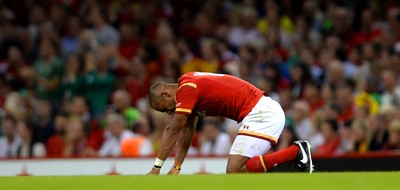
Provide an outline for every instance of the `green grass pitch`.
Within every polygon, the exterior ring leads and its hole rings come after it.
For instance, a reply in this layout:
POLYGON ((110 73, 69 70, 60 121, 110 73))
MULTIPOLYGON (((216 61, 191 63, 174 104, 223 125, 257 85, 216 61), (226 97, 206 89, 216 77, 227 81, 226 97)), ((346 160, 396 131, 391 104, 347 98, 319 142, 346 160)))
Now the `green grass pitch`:
POLYGON ((144 176, 138 175, 126 176, 62 176, 44 177, 40 176, 18 177, 0 177, 0 190, 65 190, 69 189, 78 190, 120 190, 124 189, 135 190, 150 189, 161 190, 165 190, 169 189, 174 190, 201 190, 251 190, 249 189, 282 190, 286 189, 295 190, 303 189, 312 190, 312 189, 325 190, 329 189, 336 190, 340 189, 359 190, 373 190, 400 189, 400 172, 324 172, 311 174, 301 173, 280 173, 258 174, 235 174, 227 175, 223 174, 189 175, 183 175, 169 176, 165 175, 157 176, 144 176))

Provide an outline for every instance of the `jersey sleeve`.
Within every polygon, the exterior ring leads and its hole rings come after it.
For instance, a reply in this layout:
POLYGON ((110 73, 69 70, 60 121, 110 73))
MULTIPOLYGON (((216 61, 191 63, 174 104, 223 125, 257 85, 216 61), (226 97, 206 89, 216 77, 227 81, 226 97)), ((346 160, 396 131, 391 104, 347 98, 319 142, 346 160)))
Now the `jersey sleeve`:
POLYGON ((178 88, 176 96, 176 106, 175 113, 187 115, 190 115, 192 112, 196 104, 198 96, 197 91, 197 86, 195 85, 187 85, 183 84, 178 88))

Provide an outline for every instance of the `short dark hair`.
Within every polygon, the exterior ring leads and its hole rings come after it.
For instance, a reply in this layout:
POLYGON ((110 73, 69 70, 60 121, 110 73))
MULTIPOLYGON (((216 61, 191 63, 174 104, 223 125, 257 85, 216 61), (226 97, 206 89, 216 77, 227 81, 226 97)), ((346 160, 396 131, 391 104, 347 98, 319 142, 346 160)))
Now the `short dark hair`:
POLYGON ((6 115, 3 119, 3 121, 9 121, 13 123, 13 125, 16 125, 17 124, 17 120, 14 116, 10 115, 6 115))
POLYGON ((156 102, 156 98, 157 100, 159 95, 158 92, 161 88, 163 86, 167 83, 164 82, 158 82, 154 84, 150 87, 148 95, 149 99, 150 106, 153 108, 155 107, 154 102, 155 100, 156 102))
POLYGON ((323 123, 325 123, 329 125, 331 129, 335 132, 337 132, 339 127, 338 126, 338 122, 336 120, 330 119, 325 120, 323 123))
POLYGON ((328 108, 333 110, 337 112, 339 114, 341 112, 341 108, 340 107, 337 103, 333 102, 334 103, 329 103, 328 106, 328 108))
POLYGON ((60 50, 60 46, 57 40, 51 37, 43 37, 45 38, 41 39, 41 43, 46 42, 48 42, 50 45, 54 50, 56 54, 58 54, 60 50))

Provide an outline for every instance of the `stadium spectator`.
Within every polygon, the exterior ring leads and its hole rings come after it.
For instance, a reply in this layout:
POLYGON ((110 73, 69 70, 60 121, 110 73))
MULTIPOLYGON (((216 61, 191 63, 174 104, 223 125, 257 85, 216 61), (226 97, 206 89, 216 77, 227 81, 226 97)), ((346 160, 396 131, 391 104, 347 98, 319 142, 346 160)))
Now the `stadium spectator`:
POLYGON ((141 135, 146 137, 150 137, 151 133, 152 133, 150 117, 146 115, 144 115, 138 119, 133 125, 132 128, 132 132, 134 132, 136 134, 141 135))
POLYGON ((69 117, 74 117, 79 119, 83 122, 87 139, 86 147, 83 153, 85 157, 86 156, 94 156, 98 154, 96 152, 98 151, 104 140, 104 130, 101 123, 103 119, 94 118, 90 112, 89 108, 88 101, 85 97, 81 96, 75 96, 67 105, 68 111, 69 117))
POLYGON ((357 134, 353 134, 352 123, 352 121, 349 121, 344 123, 338 132, 340 137, 340 143, 338 148, 336 152, 338 154, 343 154, 349 152, 355 152, 355 137, 353 137, 357 134))
POLYGON ((47 7, 48 9, 48 18, 51 23, 52 28, 54 29, 57 34, 57 36, 61 36, 61 35, 65 34, 68 27, 67 19, 66 8, 62 3, 52 3, 47 7))
POLYGON ((331 63, 334 59, 335 60, 334 50, 326 47, 320 47, 323 48, 318 51, 317 52, 317 62, 323 69, 324 70, 322 74, 324 78, 324 82, 329 82, 327 83, 331 82, 327 80, 326 72, 326 68, 327 70, 330 62, 331 63))
POLYGON ((174 46, 175 37, 170 24, 167 20, 163 19, 162 19, 158 22, 156 30, 155 43, 159 47, 160 51, 160 54, 161 64, 165 64, 165 61, 162 60, 166 58, 169 56, 168 51, 168 49, 174 46))
POLYGON ((380 68, 379 63, 380 65, 380 60, 377 58, 380 58, 382 53, 382 48, 380 44, 371 42, 367 43, 362 46, 362 58, 363 60, 359 68, 356 73, 358 78, 365 80, 371 77, 374 77, 379 76, 379 72, 377 72, 380 68))
POLYGON ((303 63, 299 63, 301 64, 296 64, 291 71, 292 96, 295 98, 303 98, 304 96, 304 88, 306 83, 311 81, 312 80, 308 66, 303 63))
POLYGON ((145 156, 153 154, 153 149, 149 140, 143 137, 137 135, 133 133, 126 128, 126 121, 120 114, 112 113, 106 116, 106 127, 107 129, 106 134, 106 138, 103 144, 97 154, 102 157, 109 156, 114 157, 126 155, 124 156, 145 156), (136 137, 141 139, 139 140, 135 139, 136 137))
MULTIPOLYGON (((293 43, 296 44, 310 44, 310 47, 313 49, 317 48, 321 46, 322 36, 316 28, 313 28, 312 24, 313 20, 309 20, 311 19, 307 17, 312 15, 299 15, 295 20, 294 32, 293 37, 293 43)), ((313 3, 313 1, 306 1, 303 6, 307 6, 307 4, 313 3)), ((313 13, 309 12, 311 13, 309 14, 315 14, 313 13)))
POLYGON ((384 88, 381 99, 381 103, 382 107, 384 106, 388 106, 392 105, 396 106, 400 105, 400 87, 398 84, 398 77, 394 71, 392 70, 385 70, 383 71, 382 72, 382 81, 384 88))
POLYGON ((267 63, 263 69, 262 73, 260 75, 260 79, 261 79, 256 85, 261 89, 267 92, 271 97, 273 99, 279 102, 280 98, 277 92, 279 87, 281 89, 284 85, 289 85, 289 82, 281 77, 281 75, 279 71, 279 65, 275 64, 269 64, 267 63))
POLYGON ((37 82, 36 97, 39 99, 47 100, 54 104, 59 101, 57 97, 58 97, 58 87, 60 83, 61 78, 63 74, 64 66, 65 61, 57 56, 58 49, 58 45, 56 39, 49 38, 45 38, 40 40, 40 57, 33 65, 35 69, 37 82))
POLYGON ((343 63, 339 60, 332 60, 327 66, 326 78, 326 82, 328 82, 335 86, 335 87, 342 83, 344 83, 345 78, 344 73, 343 63))
POLYGON ((100 46, 101 47, 114 46, 114 47, 119 43, 119 39, 120 37, 118 31, 107 22, 107 13, 105 9, 105 7, 97 6, 93 6, 95 7, 90 7, 89 18, 92 25, 93 23, 93 27, 91 31, 93 34, 94 46, 96 47, 100 46))
POLYGON ((85 125, 89 125, 92 120, 92 117, 89 108, 88 102, 86 98, 82 96, 76 96, 68 102, 66 106, 67 108, 66 110, 70 117, 75 117, 81 119, 84 124, 85 125))
POLYGON ((65 157, 80 157, 84 155, 84 153, 86 146, 87 141, 86 137, 85 128, 83 121, 78 117, 69 117, 67 125, 65 130, 64 145, 62 151, 62 156, 65 157))
POLYGON ((9 84, 12 89, 16 91, 27 88, 29 83, 27 80, 25 71, 26 72, 29 66, 27 61, 25 60, 21 51, 22 50, 15 46, 13 46, 8 49, 7 54, 7 58, 4 62, 0 62, 0 74, 4 76, 5 81, 9 84))
POLYGON ((90 107, 90 111, 93 115, 94 118, 99 118, 103 116, 106 110, 106 107, 115 84, 115 77, 110 71, 109 63, 109 59, 108 55, 101 54, 97 58, 92 54, 87 54, 85 58, 85 65, 83 79, 82 83, 83 95, 88 99, 90 107))
POLYGON ((187 15, 186 17, 191 16, 195 18, 186 21, 185 19, 187 18, 183 18, 184 23, 177 23, 181 26, 178 26, 178 30, 181 35, 182 33, 182 37, 187 40, 187 43, 194 44, 198 44, 201 37, 211 35, 212 27, 212 21, 209 15, 208 15, 203 12, 196 12, 191 15, 187 15))
POLYGON ((66 34, 61 37, 60 42, 60 49, 62 57, 66 58, 70 56, 72 54, 77 54, 81 51, 80 42, 80 35, 83 29, 81 25, 81 23, 78 17, 70 17, 67 22, 66 34))
POLYGON ((14 47, 22 48, 22 44, 20 40, 19 39, 18 27, 16 23, 11 20, 7 19, 4 19, 2 25, 2 35, 0 38, 0 42, 2 45, 0 48, 0 59, 2 60, 6 59, 8 52, 9 48, 14 47))
POLYGON ((119 28, 119 32, 121 38, 118 45, 117 62, 116 70, 118 75, 123 76, 127 75, 129 72, 130 68, 130 62, 134 56, 136 56, 142 44, 139 38, 139 27, 140 26, 127 23, 122 23, 119 28))
POLYGON ((203 123, 202 128, 202 132, 201 137, 202 135, 203 141, 199 144, 201 144, 200 149, 199 151, 200 155, 215 156, 228 155, 229 153, 230 148, 232 144, 229 135, 225 132, 221 131, 219 122, 217 119, 213 119, 207 118, 203 123))
POLYGON ((256 50, 253 46, 247 45, 245 45, 240 47, 239 51, 239 55, 241 62, 239 66, 239 76, 240 78, 253 84, 261 80, 261 76, 254 74, 257 70, 255 67, 256 63, 255 60, 256 54, 256 50))
MULTIPOLYGON (((317 85, 321 85, 323 83, 324 77, 324 67, 322 67, 318 61, 317 57, 312 49, 306 45, 298 45, 298 47, 293 48, 296 52, 295 56, 290 57, 290 59, 286 62, 290 65, 294 63, 291 62, 296 62, 296 57, 298 62, 301 63, 306 64, 309 69, 309 73, 310 73, 312 81, 313 82, 317 85), (299 57, 297 59, 296 55, 297 56, 299 57)), ((305 81, 306 83, 311 82, 311 80, 307 80, 309 81, 305 81)))
POLYGON ((335 99, 340 109, 339 116, 339 122, 345 122, 353 119, 354 117, 354 107, 355 107, 354 103, 353 90, 354 88, 351 81, 347 81, 343 83, 338 83, 336 87, 335 99))
POLYGON ((335 103, 328 103, 330 104, 325 104, 323 108, 312 118, 312 122, 314 127, 314 132, 313 137, 310 141, 313 145, 314 149, 312 150, 317 150, 319 146, 323 144, 325 142, 325 138, 323 135, 322 126, 325 121, 330 121, 330 120, 334 121, 339 122, 340 107, 335 103))
POLYGON ((399 115, 398 114, 398 108, 396 106, 390 105, 386 105, 388 106, 382 106, 379 113, 383 114, 385 120, 382 121, 388 126, 393 120, 398 119, 399 115))
POLYGON ((132 129, 133 125, 142 117, 140 111, 136 108, 131 106, 131 100, 129 94, 126 90, 117 90, 113 92, 112 97, 112 105, 115 106, 115 110, 111 110, 120 113, 123 115, 126 121, 127 127, 128 129, 132 129))
POLYGON ((351 127, 353 138, 353 151, 358 152, 364 153, 368 151, 369 143, 370 145, 370 139, 371 137, 368 124, 366 120, 357 120, 357 119, 352 122, 351 127))
POLYGON ((338 104, 334 103, 330 103, 332 104, 326 104, 322 110, 322 114, 320 118, 316 118, 318 119, 327 120, 332 120, 339 121, 340 108, 338 104))
POLYGON ((150 136, 150 140, 151 140, 154 151, 156 154, 159 150, 160 152, 161 141, 163 134, 164 128, 168 123, 170 120, 171 119, 169 115, 167 115, 154 111, 149 111, 149 113, 150 117, 153 122, 154 129, 152 134, 150 136))
POLYGON ((31 123, 33 127, 33 141, 35 142, 39 142, 45 144, 50 137, 51 136, 55 133, 54 122, 52 115, 53 111, 50 101, 46 100, 38 100, 35 104, 33 110, 34 108, 33 114, 31 119, 31 123))
POLYGON ((63 75, 61 79, 59 87, 60 89, 60 95, 62 98, 63 102, 72 100, 72 98, 80 94, 82 90, 81 84, 82 84, 81 80, 82 60, 80 56, 76 54, 71 54, 67 57, 67 61, 63 75))
POLYGON ((355 118, 367 120, 370 115, 374 115, 378 113, 380 108, 380 96, 377 89, 379 85, 379 84, 376 78, 371 77, 366 81, 358 79, 357 84, 357 88, 356 93, 354 97, 354 99, 355 111, 354 109, 355 118))
POLYGON ((232 27, 228 35, 228 39, 230 44, 236 47, 239 47, 244 44, 251 44, 255 45, 260 42, 260 35, 261 37, 259 30, 257 30, 257 14, 256 10, 252 7, 245 7, 247 8, 240 9, 239 12, 239 22, 237 26, 232 27))
POLYGON ((308 104, 310 108, 310 115, 312 116, 319 110, 320 110, 325 103, 321 96, 319 92, 320 91, 318 85, 311 81, 304 84, 304 89, 303 98, 308 104))
POLYGON ((32 138, 33 136, 33 130, 32 125, 29 124, 24 121, 18 121, 17 126, 18 134, 22 141, 21 145, 18 149, 18 157, 21 158, 35 158, 40 157, 42 158, 46 156, 46 148, 44 143, 38 142, 34 142, 32 138))
POLYGON ((65 113, 57 113, 54 120, 55 129, 56 133, 49 137, 48 141, 46 143, 46 151, 47 157, 52 158, 56 158, 63 157, 64 143, 67 125, 68 125, 69 119, 68 115, 65 113))
POLYGON ((238 55, 234 52, 229 49, 229 44, 225 38, 224 37, 226 36, 222 36, 219 38, 217 38, 217 44, 218 52, 220 53, 219 57, 221 58, 222 64, 222 70, 235 76, 239 76, 239 69, 240 59, 238 55))
POLYGON ((139 56, 135 56, 130 62, 129 72, 127 76, 123 79, 124 86, 121 88, 125 88, 129 93, 132 105, 133 106, 137 106, 138 101, 142 98, 146 97, 148 93, 148 90, 151 84, 153 75, 152 74, 149 67, 150 64, 145 63, 139 56))
POLYGON ((388 131, 387 122, 385 116, 382 114, 378 114, 374 115, 370 115, 368 121, 371 133, 371 141, 368 149, 371 151, 375 151, 382 150, 384 146, 387 142, 389 134, 388 131))
POLYGON ((105 140, 104 119, 100 120, 94 119, 88 124, 90 125, 86 125, 87 129, 86 128, 87 134, 87 140, 86 147, 84 151, 84 156, 93 157, 98 156, 97 152, 100 148, 105 140))
POLYGON ((50 23, 47 19, 46 16, 46 12, 44 7, 42 6, 44 5, 35 5, 31 10, 29 14, 29 23, 27 27, 27 32, 28 30, 31 41, 35 42, 38 40, 39 36, 39 30, 40 26, 45 25, 50 25, 50 23))
POLYGON ((400 124, 399 120, 394 120, 390 123, 389 128, 389 138, 387 143, 384 148, 384 149, 388 150, 399 149, 400 147, 400 124))
POLYGON ((323 138, 320 129, 320 122, 316 121, 318 117, 321 117, 317 114, 313 115, 312 116, 309 104, 307 102, 300 100, 294 102, 292 108, 294 109, 291 111, 293 116, 293 125, 290 123, 284 124, 287 126, 293 126, 293 130, 295 135, 298 139, 303 139, 301 138, 308 140, 311 145, 316 149, 323 143, 323 138))
POLYGON ((182 65, 181 70, 182 73, 186 73, 192 71, 214 72, 215 72, 219 71, 221 66, 221 62, 219 58, 218 48, 215 39, 206 38, 201 40, 200 45, 201 58, 195 58, 186 63, 182 65))
POLYGON ((322 122, 321 127, 321 131, 324 138, 324 143, 318 147, 314 153, 316 154, 327 155, 334 155, 339 147, 340 143, 340 137, 337 132, 339 127, 337 121, 333 120, 326 120, 322 122))
MULTIPOLYGON (((29 119, 30 115, 30 114, 27 107, 25 106, 26 104, 25 99, 19 93, 14 91, 10 91, 5 98, 4 106, 3 108, 5 113, 3 114, 8 115, 9 115, 19 120, 29 119)), ((9 90, 6 84, 6 86, 2 90, 8 91, 9 90)))
POLYGON ((311 139, 311 137, 313 133, 313 125, 310 116, 310 110, 311 112, 309 105, 304 101, 295 101, 293 105, 293 118, 294 124, 293 128, 296 135, 298 137, 301 139, 305 139, 307 140, 311 139))
POLYGON ((2 119, 1 123, 3 136, 0 137, 0 158, 17 158, 18 156, 18 151, 19 147, 23 144, 22 139, 18 136, 17 129, 17 121, 14 117, 10 116, 6 116, 2 119))
POLYGON ((322 84, 320 92, 321 94, 321 96, 325 104, 328 104, 333 103, 334 99, 335 99, 334 95, 335 89, 333 85, 330 83, 326 82, 322 84))
POLYGON ((278 140, 278 144, 274 147, 274 151, 278 151, 283 149, 289 146, 295 141, 299 139, 296 135, 292 126, 286 126, 283 130, 279 142, 278 140))

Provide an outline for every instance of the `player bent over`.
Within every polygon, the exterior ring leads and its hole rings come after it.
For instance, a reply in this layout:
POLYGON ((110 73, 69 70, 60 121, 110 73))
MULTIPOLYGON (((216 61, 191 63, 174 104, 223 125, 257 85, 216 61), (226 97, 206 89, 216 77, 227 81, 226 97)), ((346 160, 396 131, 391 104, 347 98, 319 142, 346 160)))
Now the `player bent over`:
POLYGON ((266 154, 273 144, 276 144, 285 124, 285 115, 280 105, 269 97, 261 90, 249 83, 243 80, 230 75, 199 72, 191 72, 181 76, 177 83, 168 83, 160 82, 153 85, 150 90, 149 97, 150 104, 152 108, 158 111, 174 115, 171 121, 165 128, 161 143, 161 148, 157 155, 154 166, 148 174, 159 174, 162 166, 177 142, 179 148, 176 156, 174 165, 170 170, 168 174, 179 174, 181 166, 185 158, 194 136, 195 129, 199 116, 223 116, 234 120, 240 123, 240 128, 231 148, 226 171, 227 173, 250 172, 266 172, 283 163, 295 161, 297 165, 302 171, 313 172, 313 167, 310 148, 310 144, 306 141, 295 141, 294 144, 282 150, 270 154, 266 154))

